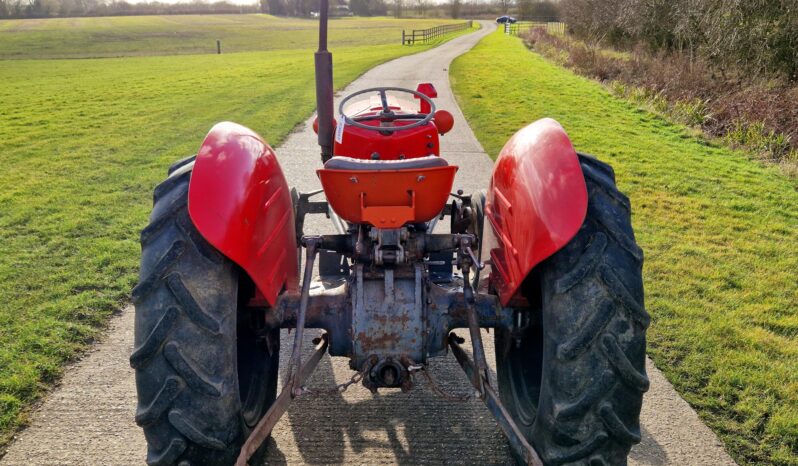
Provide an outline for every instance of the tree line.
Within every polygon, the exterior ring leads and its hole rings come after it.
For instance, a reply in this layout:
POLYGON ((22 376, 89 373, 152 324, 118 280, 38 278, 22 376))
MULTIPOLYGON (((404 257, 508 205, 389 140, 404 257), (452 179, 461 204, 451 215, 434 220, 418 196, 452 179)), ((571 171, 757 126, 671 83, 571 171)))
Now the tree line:
POLYGON ((125 1, 83 0, 0 0, 0 19, 63 17, 142 15, 182 14, 229 14, 252 13, 258 12, 258 5, 238 5, 223 1, 209 2, 195 1, 188 3, 169 4, 156 1, 143 3, 129 3, 125 1))
POLYGON ((653 51, 680 52, 705 61, 724 76, 735 73, 780 75, 791 81, 798 81, 798 2, 794 0, 562 0, 560 4, 561 13, 570 30, 577 36, 590 41, 603 43, 618 47, 628 47, 642 43, 653 51))
MULTIPOLYGON (((265 13, 284 16, 294 16, 307 17, 312 12, 319 10, 319 0, 262 0, 249 5, 237 5, 224 0, 209 2, 198 0, 187 3, 178 3, 174 4, 157 1, 141 3, 132 3, 122 0, 0 0, 0 19, 96 16, 151 15, 174 14, 222 14, 265 13)), ((383 0, 349 0, 348 6, 353 13, 359 16, 374 16, 389 14, 389 5, 383 0)), ((331 1, 332 6, 346 3, 331 1)), ((402 5, 403 0, 396 0, 396 4, 402 5)))
MULTIPOLYGON (((142 3, 130 3, 120 0, 0 0, 0 19, 23 18, 142 15, 177 14, 213 14, 264 13, 282 16, 306 17, 319 10, 319 0, 261 0, 249 5, 236 5, 224 0, 212 2, 197 0, 187 3, 170 4, 157 1, 142 3)), ((356 16, 371 16, 390 15, 398 17, 413 16, 446 16, 457 18, 504 14, 514 14, 518 19, 547 18, 558 17, 557 2, 536 0, 450 0, 442 2, 433 0, 331 0, 332 7, 346 5, 356 16)))
MULTIPOLYGON (((313 12, 318 12, 320 3, 319 0, 260 0, 260 12, 281 16, 291 16, 304 17, 308 16, 313 12)), ((352 13, 359 16, 372 16, 387 15, 389 8, 388 4, 383 0, 356 0, 342 1, 330 0, 331 14, 335 15, 335 9, 339 6, 347 6, 352 13)))

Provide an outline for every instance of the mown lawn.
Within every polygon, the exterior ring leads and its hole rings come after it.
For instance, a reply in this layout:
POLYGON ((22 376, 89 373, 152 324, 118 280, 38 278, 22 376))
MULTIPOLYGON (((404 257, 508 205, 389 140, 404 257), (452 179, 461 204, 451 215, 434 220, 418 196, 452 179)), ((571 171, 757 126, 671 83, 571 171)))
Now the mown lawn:
POLYGON ((495 156, 514 131, 545 115, 561 121, 579 150, 595 154, 615 167, 620 188, 631 197, 636 235, 646 254, 645 274, 648 309, 654 319, 649 332, 649 351, 656 364, 725 443, 731 454, 742 464, 798 465, 798 182, 782 175, 777 168, 765 166, 740 153, 714 146, 683 127, 675 125, 610 95, 601 85, 556 66, 526 49, 520 40, 497 33, 486 38, 470 52, 456 60, 451 68, 452 84, 467 118, 488 153, 495 156))
MULTIPOLYGON (((0 20, 0 59, 83 58, 151 55, 206 54, 216 53, 216 41, 221 39, 222 53, 315 48, 318 20, 289 18, 258 14, 243 15, 183 15, 0 20)), ((457 21, 441 19, 347 18, 337 18, 330 21, 329 38, 331 46, 346 47, 350 46, 400 44, 403 29, 422 29, 457 21)))
MULTIPOLYGON (((213 55, 198 55, 82 60, 0 60, 0 249, 0 453, 16 428, 25 422, 26 410, 57 379, 64 363, 75 357, 100 333, 108 317, 127 302, 136 277, 139 255, 138 236, 150 212, 152 190, 172 161, 195 152, 209 128, 218 121, 232 120, 253 128, 275 146, 314 109, 313 54, 309 49, 213 55)), ((376 45, 355 47, 333 46, 337 87, 343 86, 368 69, 386 60, 431 47, 427 46, 376 45)))

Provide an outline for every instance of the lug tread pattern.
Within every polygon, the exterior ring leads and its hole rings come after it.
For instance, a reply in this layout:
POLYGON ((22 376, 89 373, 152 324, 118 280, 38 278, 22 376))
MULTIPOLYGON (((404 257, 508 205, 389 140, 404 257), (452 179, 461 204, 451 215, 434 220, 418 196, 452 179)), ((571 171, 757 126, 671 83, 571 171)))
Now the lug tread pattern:
MULTIPOLYGON (((203 239, 190 220, 187 207, 188 188, 193 167, 190 160, 182 160, 170 169, 171 175, 154 190, 154 206, 149 225, 142 233, 142 256, 140 281, 132 292, 136 309, 136 345, 130 359, 131 366, 135 368, 139 402, 135 421, 143 427, 148 444, 147 463, 151 465, 200 464, 232 464, 244 439, 242 401, 239 396, 238 365, 236 357, 238 290, 238 268, 203 239)), ((251 383, 264 383, 276 390, 277 366, 275 357, 270 370, 252 374, 251 383)))
POLYGON ((180 304, 180 308, 188 315, 191 320, 209 332, 217 335, 220 331, 220 325, 216 320, 203 310, 193 297, 191 293, 187 288, 179 273, 172 273, 166 277, 166 281, 170 290, 180 304))
MULTIPOLYGON (((642 301, 643 292, 642 271, 643 252, 636 243, 631 224, 631 206, 628 198, 616 189, 614 171, 606 164, 591 157, 579 154, 580 162, 587 186, 589 199, 587 217, 579 232, 567 245, 538 267, 540 289, 529 288, 530 296, 542 295, 542 375, 539 382, 532 380, 526 384, 539 384, 539 389, 523 392, 540 399, 525 398, 537 409, 536 421, 526 435, 547 464, 596 465, 624 464, 632 445, 640 441, 639 415, 643 392, 647 390, 649 383, 645 373, 645 331, 651 321, 642 301)), ((512 389, 500 386, 503 398, 512 399, 512 389)), ((500 382, 511 383, 513 377, 499 377, 500 382)), ((515 400, 507 409, 512 409, 524 400, 515 400)), ((531 357, 518 354, 515 358, 531 357)))
MULTIPOLYGON (((637 244, 631 231, 627 232, 620 224, 629 224, 629 218, 630 210, 626 210, 625 214, 622 219, 618 219, 614 216, 614 212, 608 209, 597 207, 593 204, 588 206, 588 215, 594 218, 617 243, 638 261, 642 262, 643 258, 643 252, 637 244)), ((595 197, 603 197, 602 193, 597 193, 595 197)))
POLYGON ((609 391, 613 388, 615 381, 614 374, 610 371, 604 371, 601 375, 598 381, 591 381, 586 390, 575 401, 568 403, 555 404, 554 410, 555 414, 555 419, 559 421, 584 415, 591 407, 609 391))
POLYGON ((565 360, 570 360, 579 356, 588 349, 595 339, 603 330, 608 324, 612 318, 611 308, 613 304, 612 300, 605 299, 600 301, 598 307, 599 311, 589 316, 586 322, 583 326, 583 331, 579 333, 566 342, 558 346, 557 351, 558 358, 565 360))
POLYGON ((190 239, 193 246, 202 256, 212 264, 217 265, 221 264, 227 259, 203 239, 198 232, 191 221, 190 217, 187 212, 177 216, 175 221, 182 234, 190 239))
POLYGON ((174 369, 192 389, 209 396, 216 397, 222 396, 220 390, 214 383, 210 382, 208 377, 200 372, 196 365, 189 360, 180 350, 178 343, 174 342, 165 344, 164 353, 165 358, 174 369))
POLYGON ((179 410, 171 410, 168 415, 170 423, 182 434, 191 441, 206 448, 217 450, 225 450, 227 446, 222 440, 212 437, 203 433, 203 431, 208 429, 201 426, 195 421, 192 421, 179 410))
POLYGON ((183 381, 177 377, 168 377, 159 391, 153 400, 147 407, 138 409, 134 419, 138 426, 146 426, 151 424, 166 411, 171 404, 178 395, 185 385, 183 381))
POLYGON ((641 304, 634 298, 613 269, 603 263, 599 268, 600 275, 606 285, 608 290, 618 302, 622 303, 623 307, 630 311, 632 318, 645 328, 649 327, 650 321, 650 317, 641 304))
POLYGON ((628 397, 642 399, 642 393, 649 387, 642 360, 635 361, 642 371, 637 369, 619 342, 621 333, 626 343, 643 342, 644 333, 650 322, 650 317, 628 286, 643 285, 639 277, 643 254, 635 241, 631 226, 631 206, 627 197, 619 192, 614 184, 614 174, 609 167, 593 158, 580 157, 589 192, 588 217, 580 233, 588 244, 581 251, 577 244, 563 249, 564 255, 580 255, 568 266, 565 257, 558 267, 562 278, 554 281, 553 288, 556 302, 567 305, 576 311, 586 303, 593 302, 593 314, 572 326, 570 338, 557 348, 557 354, 573 365, 598 364, 605 366, 597 380, 588 380, 574 398, 553 403, 555 420, 561 421, 561 430, 577 434, 585 431, 585 422, 590 422, 588 431, 594 435, 577 446, 553 446, 551 459, 554 464, 604 461, 615 465, 621 453, 624 459, 632 444, 639 442, 639 418, 621 420, 613 402, 626 402, 628 397), (601 296, 590 298, 596 292, 597 285, 601 296), (627 264, 622 270, 617 264, 627 264))
POLYGON ((603 402, 599 408, 599 412, 606 428, 612 433, 614 437, 626 443, 633 444, 639 443, 641 439, 639 432, 633 432, 625 426, 616 413, 611 403, 607 402, 603 402))
POLYGON ((177 190, 188 192, 188 181, 191 175, 190 171, 181 173, 178 173, 167 178, 156 187, 153 192, 153 203, 157 206, 163 197, 172 195, 177 190))
POLYGON ((183 438, 174 438, 169 442, 168 446, 161 451, 156 453, 153 450, 152 446, 148 446, 147 464, 151 466, 168 466, 174 464, 179 457, 187 449, 187 444, 183 438))
POLYGON ((621 348, 614 336, 606 334, 602 337, 602 348, 608 361, 612 364, 615 371, 620 377, 621 381, 629 387, 642 393, 648 391, 650 383, 646 375, 635 369, 631 362, 621 348))
POLYGON ((592 452, 608 439, 608 435, 602 431, 594 433, 589 439, 582 443, 568 448, 562 449, 555 454, 547 455, 544 454, 545 464, 555 464, 557 465, 571 462, 583 458, 592 452))
POLYGON ((559 294, 565 293, 591 273, 600 261, 605 249, 607 245, 607 237, 602 233, 597 233, 586 249, 576 265, 571 271, 555 282, 555 292, 559 294))
POLYGON ((610 177, 600 172, 589 164, 582 165, 583 170, 592 180, 592 181, 601 186, 604 194, 612 198, 617 203, 623 206, 627 212, 631 212, 631 203, 628 197, 616 189, 615 186, 614 176, 610 177))
POLYGON ((140 240, 141 244, 148 244, 161 230, 169 225, 178 214, 186 208, 187 202, 187 196, 179 196, 169 206, 165 212, 157 218, 149 223, 142 231, 140 235, 140 240))
POLYGON ((134 302, 147 293, 155 286, 157 281, 163 277, 170 267, 183 253, 185 249, 185 243, 179 240, 174 242, 168 250, 163 255, 155 265, 152 271, 133 288, 132 293, 134 302))
POLYGON ((136 347, 130 357, 131 368, 138 369, 152 357, 154 356, 161 347, 173 325, 177 317, 178 310, 174 307, 169 307, 162 316, 145 339, 143 343, 136 347))
POLYGON ((545 414, 540 417, 542 422, 545 422, 553 438, 558 444, 566 446, 572 446, 580 443, 580 441, 561 429, 559 422, 557 422, 551 414, 545 414))

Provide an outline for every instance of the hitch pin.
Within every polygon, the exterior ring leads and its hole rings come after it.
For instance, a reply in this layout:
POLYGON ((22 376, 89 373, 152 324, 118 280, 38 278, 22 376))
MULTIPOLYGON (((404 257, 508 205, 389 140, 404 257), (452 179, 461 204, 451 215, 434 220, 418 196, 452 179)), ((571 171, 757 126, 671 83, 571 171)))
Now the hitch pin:
POLYGON ((466 253, 468 254, 477 270, 482 270, 485 268, 485 264, 480 261, 476 256, 470 247, 471 246, 466 246, 465 249, 466 253))
POLYGON ((445 261, 441 261, 425 260, 424 263, 431 266, 441 266, 446 265, 446 262, 445 261))

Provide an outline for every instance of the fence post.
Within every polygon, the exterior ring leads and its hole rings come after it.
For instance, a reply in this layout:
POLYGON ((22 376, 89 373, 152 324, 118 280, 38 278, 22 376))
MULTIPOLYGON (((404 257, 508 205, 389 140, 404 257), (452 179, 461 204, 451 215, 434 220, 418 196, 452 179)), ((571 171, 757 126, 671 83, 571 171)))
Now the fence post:
POLYGON ((221 54, 221 41, 219 40, 216 41, 217 49, 217 54, 221 54))
MULTIPOLYGON (((411 30, 411 34, 407 34, 403 28, 402 33, 402 45, 414 45, 419 40, 426 44, 429 40, 438 38, 452 32, 460 31, 465 29, 469 29, 473 27, 473 19, 465 22, 454 24, 442 25, 430 28, 418 30, 411 30)), ((505 32, 507 32, 507 26, 505 23, 505 32)))

